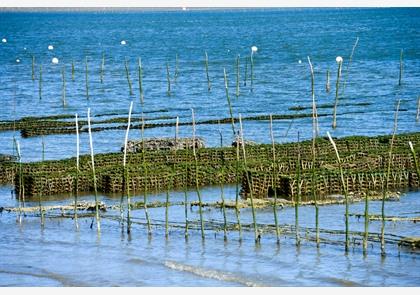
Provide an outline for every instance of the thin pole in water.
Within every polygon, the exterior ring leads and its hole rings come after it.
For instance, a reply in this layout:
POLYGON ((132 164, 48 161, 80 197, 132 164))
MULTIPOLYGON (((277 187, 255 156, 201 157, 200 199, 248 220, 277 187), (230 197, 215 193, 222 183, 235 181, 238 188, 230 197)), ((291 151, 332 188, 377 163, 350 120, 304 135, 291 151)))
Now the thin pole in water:
POLYGON ((75 70, 74 61, 72 58, 71 69, 71 73, 72 81, 75 81, 75 70))
POLYGON ((297 190, 295 204, 295 220, 296 242, 296 246, 300 245, 299 224, 299 209, 301 193, 301 161, 300 140, 300 133, 298 130, 298 151, 296 167, 297 171, 296 176, 297 186, 297 190))
POLYGON ((169 65, 167 61, 166 63, 166 72, 167 76, 166 74, 167 80, 167 95, 170 96, 171 96, 171 83, 170 78, 169 65))
POLYGON ((42 64, 40 64, 39 71, 39 98, 41 101, 42 97, 42 64))
POLYGON ((314 78, 314 72, 312 64, 310 59, 308 55, 308 62, 310 67, 311 77, 311 81, 312 103, 312 119, 313 117, 312 124, 312 148, 311 146, 312 152, 312 174, 311 185, 312 197, 314 201, 315 211, 316 240, 317 246, 319 246, 319 210, 317 201, 317 197, 316 186, 317 188, 315 171, 316 157, 316 138, 318 137, 319 131, 318 119, 316 103, 315 99, 314 78))
POLYGON ((208 55, 206 51, 205 52, 205 67, 207 82, 208 88, 209 93, 211 89, 211 84, 209 74, 209 70, 208 55))
POLYGON ((145 216, 147 221, 148 233, 149 237, 150 237, 152 233, 150 220, 147 208, 147 179, 148 171, 145 158, 146 154, 146 152, 144 142, 144 126, 145 128, 144 113, 142 109, 141 116, 141 123, 142 125, 141 130, 142 148, 143 164, 145 176, 144 177, 144 189, 143 196, 145 216))
POLYGON ((420 116, 420 94, 417 99, 417 109, 416 118, 416 122, 419 122, 420 116))
POLYGON ((228 85, 228 81, 226 71, 224 67, 224 73, 225 91, 227 100, 229 108, 230 115, 231 121, 231 123, 233 135, 235 135, 235 124, 233 114, 232 107, 229 94, 228 85))
POLYGON ((199 189, 198 172, 198 162, 195 144, 196 146, 196 134, 196 130, 194 113, 194 109, 191 109, 192 115, 192 123, 193 143, 193 152, 195 163, 195 180, 197 196, 198 196, 199 206, 200 223, 201 229, 201 234, 203 241, 205 238, 204 229, 204 225, 202 213, 202 201, 201 194, 199 189))
POLYGON ((89 107, 87 112, 88 126, 89 137, 90 147, 91 159, 92 169, 93 179, 95 198, 96 219, 97 223, 97 231, 99 235, 101 230, 100 225, 100 219, 99 208, 97 190, 97 182, 95 170, 94 159, 93 142, 92 138, 91 125, 90 113, 90 109, 89 107))
POLYGON ((348 211, 349 207, 348 192, 348 188, 344 179, 344 174, 342 166, 342 162, 336 145, 329 132, 327 132, 327 134, 328 138, 334 149, 339 167, 341 183, 342 185, 345 197, 345 252, 347 253, 349 250, 349 232, 348 211))
POLYGON ((125 57, 125 61, 124 63, 125 67, 126 77, 129 88, 129 94, 130 96, 133 95, 131 79, 130 80, 130 75, 129 71, 128 62, 126 58, 125 57))
POLYGON ((36 56, 32 55, 32 66, 31 73, 31 77, 34 82, 35 79, 35 57, 36 56))
POLYGON ((339 97, 339 84, 341 75, 342 63, 343 62, 341 57, 337 57, 336 62, 337 60, 338 66, 337 74, 336 87, 335 100, 333 114, 333 119, 332 128, 335 129, 336 129, 337 124, 336 121, 337 109, 339 97))
POLYGON ((179 68, 178 70, 179 65, 178 58, 178 54, 176 54, 175 59, 175 66, 174 79, 174 83, 176 83, 177 78, 179 74, 179 68))
POLYGON ((140 101, 142 108, 144 104, 144 94, 143 90, 142 73, 142 65, 141 58, 139 58, 138 61, 138 75, 139 83, 140 101))
POLYGON ((381 206, 381 214, 382 218, 381 227, 381 255, 384 256, 386 255, 385 250, 385 203, 386 195, 388 190, 389 182, 389 178, 391 173, 392 157, 392 152, 398 125, 398 115, 400 104, 400 100, 397 101, 396 108, 394 118, 394 123, 393 132, 390 144, 390 146, 388 154, 388 160, 387 171, 385 179, 385 183, 383 189, 382 201, 381 206))
POLYGON ((238 55, 236 59, 236 96, 239 97, 240 93, 240 84, 239 86, 240 82, 240 56, 238 55))
POLYGON ((76 138, 76 188, 74 204, 74 217, 76 229, 77 230, 79 229, 78 220, 77 210, 77 206, 79 190, 79 183, 80 163, 80 158, 79 160, 80 154, 80 145, 79 130, 78 119, 78 115, 76 112, 75 117, 76 138))
POLYGON ((19 211, 19 215, 18 219, 20 224, 22 223, 22 211, 21 196, 24 201, 24 188, 23 177, 22 172, 23 174, 22 164, 20 147, 19 142, 20 141, 16 140, 16 146, 17 154, 19 161, 19 186, 18 199, 19 211))
POLYGON ((330 91, 330 73, 329 69, 327 69, 326 76, 326 92, 329 93, 330 91))
POLYGON ((128 122, 127 127, 124 144, 124 155, 123 159, 124 179, 124 183, 126 187, 127 201, 127 234, 130 234, 131 228, 131 214, 130 216, 131 210, 130 188, 129 185, 129 174, 127 164, 127 152, 128 138, 131 122, 131 117, 133 105, 133 102, 131 102, 130 105, 128 117, 128 122))
POLYGON ((248 57, 245 57, 245 65, 244 80, 244 86, 246 86, 247 82, 247 78, 248 72, 247 74, 248 70, 248 57))
POLYGON ((403 49, 401 49, 400 56, 400 60, 399 75, 399 81, 398 85, 401 86, 402 84, 403 68, 403 49))
POLYGON ((354 45, 353 46, 350 57, 349 58, 349 63, 347 64, 345 76, 344 83, 343 82, 342 96, 344 96, 344 92, 346 87, 346 85, 348 78, 349 72, 353 57, 354 53, 359 41, 359 37, 357 37, 354 45))
POLYGON ((85 60, 85 87, 86 93, 86 97, 89 101, 89 91, 88 74, 88 58, 86 55, 85 60))
POLYGON ((66 89, 65 72, 65 66, 63 65, 61 73, 62 73, 62 99, 63 107, 67 106, 66 105, 66 89))
POLYGON ((106 54, 102 53, 101 69, 100 70, 100 81, 102 85, 103 83, 104 74, 105 60, 105 55, 106 54))
POLYGON ((240 133, 240 137, 241 141, 243 155, 244 169, 246 175, 250 193, 250 198, 252 210, 252 215, 254 228, 255 242, 255 243, 259 244, 260 242, 261 237, 259 233, 258 234, 258 229, 256 219, 256 215, 253 197, 253 190, 251 181, 252 181, 247 170, 247 163, 246 156, 245 143, 242 124, 241 114, 239 114, 240 133))
POLYGON ((273 126, 272 114, 270 114, 270 134, 272 145, 272 167, 273 171, 272 176, 272 186, 274 193, 274 198, 273 209, 275 225, 277 241, 277 244, 281 243, 280 242, 280 232, 278 224, 277 207, 277 173, 276 166, 277 168, 276 159, 276 154, 274 137, 273 126))

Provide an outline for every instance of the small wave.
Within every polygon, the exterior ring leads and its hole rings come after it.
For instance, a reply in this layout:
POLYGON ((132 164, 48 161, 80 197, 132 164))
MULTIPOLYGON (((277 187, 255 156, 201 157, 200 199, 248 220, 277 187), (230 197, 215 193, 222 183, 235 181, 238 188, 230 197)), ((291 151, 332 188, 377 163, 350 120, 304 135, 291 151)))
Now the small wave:
POLYGON ((207 278, 223 281, 231 282, 235 282, 249 287, 262 287, 254 282, 247 280, 246 279, 232 274, 210 269, 206 269, 193 266, 179 263, 171 261, 165 261, 164 265, 169 268, 179 271, 188 272, 202 277, 207 278))

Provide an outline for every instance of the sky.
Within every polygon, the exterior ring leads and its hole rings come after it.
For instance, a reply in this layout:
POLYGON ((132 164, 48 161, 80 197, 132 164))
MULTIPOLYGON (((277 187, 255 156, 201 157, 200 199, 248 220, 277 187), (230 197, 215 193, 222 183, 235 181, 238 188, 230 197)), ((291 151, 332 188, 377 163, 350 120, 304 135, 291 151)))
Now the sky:
POLYGON ((420 0, 321 0, 312 1, 308 0, 140 0, 51 0, 0 0, 0 7, 349 7, 367 7, 365 6, 376 7, 413 6, 420 7, 420 0))

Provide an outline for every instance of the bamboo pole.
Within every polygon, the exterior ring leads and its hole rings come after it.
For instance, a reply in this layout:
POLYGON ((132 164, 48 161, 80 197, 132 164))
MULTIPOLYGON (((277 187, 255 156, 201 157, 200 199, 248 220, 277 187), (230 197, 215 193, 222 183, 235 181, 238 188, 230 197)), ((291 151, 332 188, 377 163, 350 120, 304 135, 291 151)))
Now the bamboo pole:
POLYGON ((256 219, 256 215, 253 197, 252 186, 251 181, 252 181, 249 176, 249 174, 247 170, 247 163, 246 156, 245 143, 242 124, 241 114, 239 114, 240 134, 242 148, 244 169, 246 176, 249 188, 250 194, 250 198, 252 210, 252 214, 254 230, 255 240, 256 243, 260 243, 260 239, 261 237, 258 233, 258 229, 256 219))
POLYGON ((139 58, 138 61, 138 75, 139 83, 140 101, 142 108, 144 104, 144 98, 143 85, 142 78, 143 74, 142 73, 142 67, 141 58, 139 58))
POLYGON ((143 199, 145 216, 147 224, 148 232, 148 236, 150 237, 152 233, 150 220, 148 212, 147 203, 147 182, 148 172, 145 157, 146 149, 145 151, 144 138, 144 129, 145 125, 143 108, 142 107, 141 118, 141 132, 142 148, 142 152, 144 172, 144 184, 143 199))
POLYGON ((171 83, 170 78, 169 65, 167 61, 166 63, 166 72, 167 76, 166 74, 167 80, 167 95, 170 96, 171 96, 171 83))
POLYGON ((101 69, 100 70, 100 81, 102 85, 103 83, 104 74, 105 60, 105 55, 106 54, 102 53, 101 69))
POLYGON ((330 91, 330 73, 329 69, 327 69, 326 76, 326 92, 329 93, 330 91))
POLYGON ((92 171, 94 187, 95 201, 96 220, 97 224, 97 231, 99 235, 101 230, 100 225, 100 219, 99 208, 97 190, 97 182, 95 170, 94 159, 93 142, 92 137, 91 126, 90 113, 90 109, 89 107, 87 112, 88 126, 89 137, 90 147, 91 159, 92 171))
POLYGON ((174 79, 174 83, 176 83, 177 78, 179 74, 179 67, 178 54, 176 54, 175 59, 175 66, 174 79))
POLYGON ((178 140, 179 128, 179 118, 177 115, 176 119, 175 132, 175 142, 177 145, 178 140))
POLYGON ((75 70, 74 61, 72 58, 71 69, 71 73, 72 81, 75 81, 75 70))
POLYGON ((77 230, 79 229, 78 218, 77 210, 77 206, 79 190, 79 183, 80 163, 80 158, 79 160, 80 154, 80 145, 79 130, 78 119, 78 115, 76 112, 75 117, 76 138, 76 188, 74 204, 74 217, 76 229, 77 230))
POLYGON ((225 204, 224 190, 222 182, 220 185, 221 191, 221 196, 223 217, 224 223, 223 227, 224 235, 224 241, 227 241, 227 220, 225 204))
MULTIPOLYGON (((44 187, 43 183, 41 186, 41 194, 40 192, 38 200, 39 207, 40 219, 41 227, 43 230, 44 226, 44 211, 42 207, 42 194, 44 187)), ((44 149, 43 147, 42 156, 42 164, 44 161, 44 149)), ((44 140, 42 136, 42 144, 44 147, 44 140)))
POLYGON ((251 76, 250 81, 251 79, 251 92, 253 92, 254 76, 254 64, 253 53, 251 50, 250 60, 250 64, 251 76))
POLYGON ((228 81, 225 68, 224 69, 224 76, 225 88, 226 96, 229 108, 230 116, 231 120, 231 124, 233 136, 234 138, 236 137, 236 185, 235 204, 235 213, 238 225, 239 233, 239 241, 242 241, 242 228, 240 219, 239 198, 239 172, 240 154, 239 147, 240 139, 240 135, 236 136, 235 125, 234 117, 233 116, 233 112, 229 95, 228 86, 228 81))
POLYGON ((277 244, 280 244, 280 232, 278 224, 277 207, 277 170, 275 145, 273 127, 272 115, 270 113, 270 134, 272 145, 272 162, 273 168, 272 181, 272 185, 274 193, 273 213, 274 215, 275 228, 277 241, 277 244))
POLYGON ((311 146, 312 152, 312 166, 311 191, 312 197, 314 201, 315 213, 316 239, 317 246, 319 246, 319 210, 317 201, 316 182, 315 166, 316 164, 316 139, 319 134, 319 129, 317 111, 316 103, 315 99, 314 78, 314 72, 312 64, 308 55, 308 62, 310 67, 311 77, 311 82, 312 104, 312 148, 311 146))
POLYGON ((127 161, 127 150, 128 138, 131 122, 131 117, 133 105, 133 101, 132 103, 131 101, 129 110, 127 127, 124 144, 124 158, 123 156, 124 181, 123 181, 126 187, 127 201, 127 234, 130 234, 131 230, 131 201, 130 194, 129 179, 129 175, 127 161))
POLYGON ((131 82, 129 70, 128 63, 127 59, 125 57, 125 61, 124 63, 125 67, 126 77, 129 88, 129 94, 130 96, 133 95, 132 86, 132 82, 131 82))
POLYGON ((247 78, 248 72, 247 74, 248 70, 248 57, 245 57, 245 65, 244 80, 244 86, 246 86, 247 82, 247 78))
POLYGON ((368 238, 369 232, 369 189, 367 189, 365 199, 364 218, 364 228, 363 247, 363 254, 366 255, 367 255, 368 238))
POLYGON ((88 101, 89 99, 89 92, 88 75, 88 58, 86 55, 85 60, 85 83, 86 97, 88 101))
POLYGON ((337 57, 336 62, 337 60, 338 66, 337 74, 336 87, 335 100, 333 114, 333 119, 332 128, 335 129, 337 125, 336 120, 337 109, 339 97, 339 84, 341 75, 342 63, 343 62, 341 57, 337 57))
POLYGON ((384 256, 386 255, 385 250, 385 203, 386 195, 388 190, 389 182, 389 177, 391 172, 392 156, 392 152, 398 125, 397 126, 398 120, 398 115, 400 104, 400 100, 398 100, 396 107, 394 118, 394 122, 393 133, 391 138, 390 147, 388 154, 388 160, 387 171, 385 179, 385 183, 383 189, 382 199, 381 206, 381 214, 382 218, 381 227, 381 255, 384 256))
MULTIPOLYGON (((188 199, 187 186, 188 185, 184 184, 184 206, 185 224, 185 229, 184 236, 185 234, 185 239, 188 239, 189 234, 188 232, 189 228, 188 211, 188 199)), ((186 176, 187 178, 188 170, 188 166, 185 167, 186 172, 186 176)))
POLYGON ((39 71, 39 98, 41 101, 42 97, 42 64, 40 64, 39 71))
POLYGON ((235 200, 235 213, 237 221, 238 227, 239 240, 241 243, 242 239, 242 229, 240 217, 239 200, 239 183, 240 179, 239 174, 240 152, 239 144, 240 140, 240 138, 239 133, 237 136, 236 134, 236 165, 235 169, 236 179, 235 200))
POLYGON ((400 60, 399 75, 399 81, 398 85, 401 86, 402 84, 403 68, 403 49, 401 49, 400 56, 400 60))
POLYGON ((170 202, 169 204, 170 195, 170 191, 169 193, 170 187, 169 182, 171 181, 171 177, 169 177, 169 181, 167 187, 166 193, 165 210, 165 238, 168 239, 169 237, 169 208, 170 202))
POLYGON ((417 99, 417 109, 416 118, 416 122, 419 122, 420 116, 420 94, 417 99))
POLYGON ((202 213, 202 201, 201 194, 199 189, 198 174, 198 161, 196 152, 195 141, 195 137, 196 129, 195 124, 194 109, 191 109, 192 115, 192 123, 193 143, 193 152, 195 163, 195 178, 196 190, 198 198, 199 204, 199 212, 200 218, 201 236, 204 241, 205 236, 204 233, 204 225, 202 213))
POLYGON ((22 222, 22 210, 21 197, 23 200, 24 203, 24 186, 23 177, 22 172, 23 174, 22 163, 21 154, 19 142, 20 141, 16 140, 16 144, 17 154, 19 162, 19 185, 18 200, 19 212, 18 216, 19 224, 23 223, 22 222))
POLYGON ((32 55, 32 64, 31 73, 31 77, 34 82, 35 79, 35 57, 36 56, 32 55))
POLYGON ((65 66, 63 65, 61 73, 62 73, 62 97, 63 107, 67 106, 66 105, 66 89, 65 72, 65 66))
POLYGON ((413 145, 411 141, 408 142, 410 150, 412 154, 413 159, 416 169, 418 181, 420 184, 420 169, 419 164, 417 160, 416 152, 415 151, 413 145))
POLYGON ((349 206, 348 195, 348 188, 344 179, 344 175, 342 165, 341 159, 337 148, 336 145, 329 132, 327 132, 327 135, 334 149, 339 167, 341 181, 345 197, 345 252, 347 253, 349 249, 349 230, 348 215, 349 217, 348 210, 349 206))
POLYGON ((228 85, 228 81, 226 71, 224 67, 224 74, 225 90, 227 101, 228 103, 231 120, 231 124, 233 133, 234 136, 235 134, 235 124, 233 114, 232 107, 229 95, 228 85))
POLYGON ((295 204, 295 220, 296 242, 296 246, 300 246, 299 221, 299 209, 301 193, 301 162, 300 141, 300 134, 298 131, 298 152, 296 165, 297 171, 296 176, 297 186, 297 190, 295 204))
POLYGON ((221 128, 220 119, 218 122, 218 130, 220 142, 220 146, 222 149, 223 145, 223 134, 221 128))
POLYGON ((207 82, 208 88, 209 93, 211 89, 211 83, 209 75, 209 71, 208 56, 207 52, 205 50, 205 67, 207 82))
POLYGON ((240 80, 240 57, 241 56, 237 55, 236 62, 236 97, 239 97, 240 93, 240 84, 239 86, 240 80))
POLYGON ((359 41, 359 37, 357 37, 355 43, 352 48, 351 54, 349 58, 349 63, 347 64, 345 76, 344 82, 343 84, 342 95, 343 97, 344 93, 345 90, 348 77, 350 68, 352 61, 354 53, 359 41))

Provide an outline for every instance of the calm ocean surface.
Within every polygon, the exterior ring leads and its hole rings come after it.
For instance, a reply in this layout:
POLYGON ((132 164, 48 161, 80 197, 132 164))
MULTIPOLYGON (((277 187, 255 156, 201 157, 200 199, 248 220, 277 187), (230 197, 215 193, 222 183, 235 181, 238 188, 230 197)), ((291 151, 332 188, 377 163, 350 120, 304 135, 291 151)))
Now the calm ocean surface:
MULTIPOLYGON (((135 102, 134 113, 140 113, 137 67, 137 58, 142 58, 146 117, 154 122, 174 122, 177 115, 182 123, 191 121, 191 108, 195 110, 196 120, 229 118, 229 112, 224 90, 223 69, 227 71, 234 116, 311 113, 311 88, 308 55, 314 64, 316 100, 319 105, 334 103, 337 69, 336 56, 344 57, 342 83, 346 79, 345 92, 341 87, 336 130, 331 130, 333 108, 319 108, 318 113, 329 115, 319 118, 321 136, 330 131, 333 136, 390 134, 393 127, 395 103, 401 98, 397 132, 420 131, 420 124, 415 121, 420 82, 420 9, 276 9, 269 10, 165 11, 49 13, 0 12, 0 39, 8 39, 0 44, 0 122, 30 116, 69 114, 85 117, 89 107, 96 120, 113 118, 112 112, 126 117, 131 100, 135 102), (259 48, 254 55, 254 84, 251 92, 249 63, 247 83, 244 87, 245 59, 250 55, 252 45, 259 48), (234 60, 240 54, 240 97, 235 96, 236 77, 234 60), (128 62, 134 94, 130 96, 124 66, 125 58, 128 62), (212 87, 208 92, 204 61, 205 50, 209 58, 209 71, 212 87), (62 70, 65 66, 67 107, 62 106, 62 70), (89 101, 85 95, 85 60, 87 56, 89 71, 89 101), (401 48, 404 52, 403 83, 398 87, 401 48), (167 95, 166 62, 172 79, 171 96, 167 95), (359 41, 349 71, 348 60, 357 37, 359 41), (104 83, 100 83, 100 68, 103 53, 105 57, 104 83), (325 91, 327 69, 331 71, 331 92, 325 91), (42 64, 42 97, 40 101, 38 73, 42 64), (35 81, 31 80, 32 56, 35 56, 35 81), (174 82, 175 56, 178 55, 178 77, 174 82), (75 63, 75 81, 71 80, 71 62, 75 63), (53 57, 60 59, 58 66, 51 63, 53 57), (298 111, 292 109, 299 106, 310 108, 298 111)), ((14 215, 2 212, 0 226, 3 236, 0 241, 0 286, 117 286, 248 286, 419 286, 418 256, 390 245, 388 257, 382 260, 377 243, 365 259, 359 245, 346 256, 341 245, 323 245, 318 249, 308 240, 297 250, 292 237, 286 237, 278 248, 274 236, 264 236, 260 247, 255 247, 251 231, 245 234, 243 242, 239 244, 236 232, 230 233, 228 242, 223 242, 223 233, 209 232, 205 243, 201 243, 199 231, 192 231, 190 240, 185 243, 182 231, 172 228, 169 240, 165 241, 163 229, 156 229, 150 241, 143 226, 134 226, 132 238, 122 235, 118 222, 104 219, 101 239, 97 237, 95 227, 90 229, 91 219, 82 219, 80 231, 76 232, 72 220, 56 218, 47 220, 44 230, 40 229, 39 218, 27 217, 20 227, 14 215)), ((311 118, 273 121, 277 142, 296 141, 299 132, 301 138, 308 139, 311 135, 311 118)), ((57 159, 75 156, 75 135, 46 135, 45 140, 45 159, 57 159)), ((94 147, 96 153, 119 151, 126 131, 120 129, 93 133, 94 147)), ((387 215, 404 216, 418 213, 420 192, 408 192, 397 203, 387 204, 387 215)), ((207 146, 219 145, 219 127, 227 146, 232 140, 231 125, 197 125, 197 135, 204 138, 207 146)), ((320 226, 326 229, 343 229, 344 206, 322 206, 320 226)), ((24 161, 36 161, 42 158, 42 137, 23 138, 16 132, 24 161)), ((245 138, 257 142, 269 142, 269 121, 244 121, 245 138)), ((418 224, 404 223, 387 223, 387 232, 407 236, 419 236, 418 224)), ((0 132, 0 153, 13 154, 12 131, 0 132)), ((10 196, 11 187, 0 187, 0 206, 17 206, 16 200, 10 196)), ((146 137, 174 136, 174 127, 146 129, 146 137)), ((313 228, 314 208, 302 208, 302 227, 313 228)), ((293 224, 293 209, 279 210, 280 223, 293 224)), ((204 201, 219 199, 219 188, 203 188, 204 201)), ((272 212, 268 209, 257 212, 258 223, 272 223, 272 212)), ((207 220, 223 220, 221 211, 215 209, 204 212, 207 220)), ((183 210, 179 208, 170 213, 171 220, 183 222, 183 210)), ((88 153, 89 143, 87 133, 82 133, 81 153, 88 153)), ((151 209, 153 220, 164 220, 163 210, 151 209)), ((351 230, 363 230, 363 220, 351 220, 351 230)), ((191 136, 192 127, 181 126, 180 136, 191 136)), ((351 213, 363 213, 363 204, 352 204, 351 213)), ((51 204, 71 202, 69 198, 52 198, 51 204)), ((226 197, 234 199, 234 187, 226 187, 226 197)), ((371 202, 373 213, 380 213, 380 202, 371 202)), ((380 223, 372 222, 371 232, 380 232, 380 223)), ((129 138, 139 139, 140 130, 132 130, 129 138)), ((103 195, 107 203, 118 202, 118 198, 103 195)), ((139 209, 133 214, 142 222, 144 213, 139 209)), ((241 216, 250 222, 250 213, 245 209, 241 216)), ((183 194, 175 191, 171 197, 182 200, 183 194)), ((150 199, 161 200, 164 195, 156 194, 150 199)), ((234 212, 229 212, 228 220, 235 221, 234 212)), ((198 219, 196 212, 192 212, 191 219, 198 219)))

